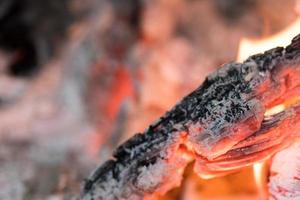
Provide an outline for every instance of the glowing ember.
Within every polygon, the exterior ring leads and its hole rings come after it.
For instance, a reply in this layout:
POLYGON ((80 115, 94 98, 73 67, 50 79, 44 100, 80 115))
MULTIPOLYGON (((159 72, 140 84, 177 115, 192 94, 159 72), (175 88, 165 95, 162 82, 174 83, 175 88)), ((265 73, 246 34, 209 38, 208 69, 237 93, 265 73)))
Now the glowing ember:
POLYGON ((285 106, 284 104, 280 104, 280 105, 275 106, 267 110, 264 114, 265 117, 269 117, 273 115, 277 114, 285 110, 285 106))
POLYGON ((300 97, 298 96, 294 96, 296 97, 288 97, 288 99, 284 100, 285 101, 280 104, 276 105, 266 110, 265 114, 264 112, 264 117, 267 119, 293 106, 294 105, 298 104, 300 100, 300 97))
MULTIPOLYGON (((237 59, 240 62, 246 59, 251 55, 261 53, 267 50, 277 46, 288 46, 290 39, 296 35, 300 32, 300 17, 296 21, 284 30, 268 38, 259 40, 254 40, 243 38, 240 43, 237 59)), ((254 178, 257 188, 258 194, 261 199, 268 199, 267 184, 267 174, 266 161, 262 161, 264 162, 259 162, 253 165, 253 172, 254 178)), ((270 108, 267 109, 264 114, 265 119, 269 119, 273 116, 284 111, 286 109, 299 102, 299 97, 296 93, 296 96, 291 96, 287 95, 289 99, 280 99, 284 102, 279 102, 270 108)))

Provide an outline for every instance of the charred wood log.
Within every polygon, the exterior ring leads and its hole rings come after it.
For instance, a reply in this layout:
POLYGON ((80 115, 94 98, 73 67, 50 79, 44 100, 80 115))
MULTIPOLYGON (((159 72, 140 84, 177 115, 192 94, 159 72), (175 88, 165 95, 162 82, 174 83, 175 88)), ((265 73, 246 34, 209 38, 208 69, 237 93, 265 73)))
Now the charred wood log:
POLYGON ((204 83, 180 102, 143 133, 139 133, 117 148, 112 158, 99 167, 86 181, 80 199, 87 200, 146 199, 156 194, 162 194, 171 188, 179 185, 184 168, 191 159, 196 158, 195 169, 200 176, 205 177, 232 171, 266 158, 285 147, 297 135, 297 131, 300 127, 300 108, 297 101, 289 105, 287 101, 296 98, 300 87, 300 35, 292 40, 291 44, 285 48, 279 47, 249 58, 243 63, 230 63, 223 66, 217 71, 206 78, 204 83), (288 105, 285 111, 269 116, 265 116, 266 110, 280 103, 288 105))

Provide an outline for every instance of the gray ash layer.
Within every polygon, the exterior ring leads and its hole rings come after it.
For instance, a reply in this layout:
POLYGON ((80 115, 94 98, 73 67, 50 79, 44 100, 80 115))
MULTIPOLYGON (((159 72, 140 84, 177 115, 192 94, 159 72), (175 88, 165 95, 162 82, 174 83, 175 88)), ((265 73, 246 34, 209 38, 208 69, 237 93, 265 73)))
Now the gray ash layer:
MULTIPOLYGON (((230 63, 225 65, 217 71, 209 76, 200 87, 187 96, 170 111, 153 124, 143 133, 139 133, 117 148, 113 156, 114 158, 106 162, 93 173, 93 174, 86 182, 80 199, 85 200, 101 200, 142 199, 145 194, 150 194, 156 191, 165 184, 164 174, 173 167, 171 163, 165 161, 172 156, 172 152, 179 141, 182 132, 186 132, 188 136, 188 140, 192 142, 194 150, 203 156, 212 158, 228 151, 233 144, 229 144, 223 147, 218 151, 214 152, 218 144, 228 137, 232 130, 237 125, 253 118, 257 120, 256 124, 260 125, 262 120, 258 113, 263 113, 264 108, 260 100, 263 95, 257 92, 257 88, 265 81, 276 71, 278 67, 292 64, 297 61, 299 64, 300 56, 300 35, 293 39, 292 44, 285 48, 276 48, 261 54, 255 55, 246 60, 243 64, 237 63, 230 63)), ((245 135, 241 136, 237 134, 229 136, 235 143, 251 134, 250 132, 245 135)), ((253 132, 260 127, 256 126, 251 131, 253 132)))

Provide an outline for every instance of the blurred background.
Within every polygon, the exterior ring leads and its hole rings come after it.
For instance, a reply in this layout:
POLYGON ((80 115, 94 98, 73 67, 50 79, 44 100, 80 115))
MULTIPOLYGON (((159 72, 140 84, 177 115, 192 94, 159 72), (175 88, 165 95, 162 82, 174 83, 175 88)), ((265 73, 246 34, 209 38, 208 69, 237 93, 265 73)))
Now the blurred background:
MULTIPOLYGON (((82 181, 98 166, 109 157, 116 146, 136 133, 140 132, 188 93, 200 85, 206 76, 223 64, 237 59, 240 40, 247 38, 260 39, 269 37, 285 29, 298 19, 300 12, 300 0, 140 0, 0 0, 0 200, 59 200, 72 199, 79 194, 82 181)), ((247 169, 235 174, 211 180, 202 180, 192 173, 191 166, 186 170, 182 186, 171 191, 160 199, 168 200, 219 199, 255 199, 257 192, 251 170, 247 169)))

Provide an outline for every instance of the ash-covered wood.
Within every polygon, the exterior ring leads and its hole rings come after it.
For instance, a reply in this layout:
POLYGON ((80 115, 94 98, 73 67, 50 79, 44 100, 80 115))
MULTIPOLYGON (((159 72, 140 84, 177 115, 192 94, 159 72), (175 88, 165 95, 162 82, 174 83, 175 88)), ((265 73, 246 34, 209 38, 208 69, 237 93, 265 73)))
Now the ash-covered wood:
MULTIPOLYGON (((264 113, 267 108, 272 106, 283 94, 292 91, 300 85, 299 79, 300 73, 300 36, 297 36, 287 48, 276 48, 259 55, 252 56, 243 63, 230 63, 223 66, 217 71, 209 76, 202 85, 186 97, 143 133, 139 133, 117 148, 112 159, 106 162, 94 172, 91 177, 87 179, 80 199, 84 200, 143 199, 157 193, 163 193, 180 183, 182 171, 189 161, 188 154, 198 156, 196 170, 200 175, 210 170, 215 171, 229 170, 227 165, 217 167, 213 165, 202 167, 208 162, 212 162, 220 156, 225 154, 240 142, 259 131, 264 120, 264 113)), ((248 164, 262 158, 261 155, 246 161, 248 164)), ((237 167, 243 167, 245 162, 237 163, 237 167)), ((250 152, 253 156, 259 150, 250 152)), ((246 148, 249 143, 241 145, 246 148)), ((228 161, 231 165, 235 159, 228 161)), ((283 117, 278 120, 283 120, 288 117, 283 117)))

